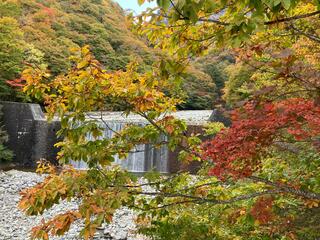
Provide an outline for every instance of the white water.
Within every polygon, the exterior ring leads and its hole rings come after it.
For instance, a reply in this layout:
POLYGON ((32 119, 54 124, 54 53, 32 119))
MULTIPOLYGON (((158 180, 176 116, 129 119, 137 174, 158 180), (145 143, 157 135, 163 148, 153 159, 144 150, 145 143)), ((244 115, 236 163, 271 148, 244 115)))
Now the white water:
MULTIPOLYGON (((114 164, 120 165, 124 169, 128 170, 130 172, 146 172, 151 170, 155 170, 159 172, 166 173, 168 172, 168 150, 167 146, 163 145, 159 148, 156 148, 152 145, 146 144, 136 146, 134 150, 133 148, 126 159, 120 159, 116 154, 114 164)), ((115 133, 113 132, 118 132, 125 127, 127 123, 125 122, 107 121, 108 129, 104 124, 100 125, 104 127, 103 138, 111 138, 115 133)), ((87 164, 82 161, 72 161, 70 162, 76 169, 87 169, 87 164)), ((166 141, 166 137, 162 135, 160 141, 166 141)), ((144 123, 136 123, 139 125, 144 125, 144 123)), ((93 139, 89 135, 89 140, 93 139)))

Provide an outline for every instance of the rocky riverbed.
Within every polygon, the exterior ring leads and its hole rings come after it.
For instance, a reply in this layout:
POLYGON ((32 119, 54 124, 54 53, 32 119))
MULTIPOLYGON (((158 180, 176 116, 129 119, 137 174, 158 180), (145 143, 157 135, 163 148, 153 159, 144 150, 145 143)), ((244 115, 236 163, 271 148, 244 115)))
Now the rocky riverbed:
MULTIPOLYGON (((2 171, 0 173, 0 240, 25 240, 29 239, 31 228, 39 223, 43 219, 47 220, 59 213, 68 210, 74 209, 78 206, 76 202, 63 202, 44 213, 43 216, 26 216, 16 207, 20 198, 19 192, 23 189, 30 187, 42 180, 42 177, 34 173, 14 170, 11 170, 6 172, 2 171)), ((142 240, 147 239, 142 236, 139 236, 134 233, 135 227, 134 219, 136 215, 130 209, 122 208, 116 212, 113 218, 113 222, 108 225, 103 225, 96 234, 95 239, 116 240, 142 240)), ((62 237, 54 237, 49 239, 58 240, 74 240, 79 239, 79 232, 82 226, 81 222, 76 223, 78 224, 73 225, 67 234, 62 237)))

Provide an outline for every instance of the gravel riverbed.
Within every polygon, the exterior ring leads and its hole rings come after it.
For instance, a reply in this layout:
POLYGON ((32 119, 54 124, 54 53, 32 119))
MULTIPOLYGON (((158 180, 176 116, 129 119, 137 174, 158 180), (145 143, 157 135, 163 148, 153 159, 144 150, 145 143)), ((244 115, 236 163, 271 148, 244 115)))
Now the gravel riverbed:
MULTIPOLYGON (((19 192, 25 188, 31 187, 42 180, 42 177, 34 173, 14 170, 12 170, 5 172, 0 170, 0 240, 27 240, 30 236, 30 229, 40 223, 42 219, 47 220, 59 213, 69 210, 77 208, 77 202, 63 202, 49 210, 44 212, 43 216, 27 216, 17 208, 20 197, 19 192)), ((99 229, 94 239, 117 240, 145 240, 145 237, 136 235, 134 232, 136 226, 134 222, 135 214, 130 209, 122 208, 117 211, 113 218, 113 222, 108 225, 102 225, 99 229)), ((79 231, 83 225, 80 221, 76 224, 74 224, 66 235, 62 237, 52 237, 49 239, 58 240, 74 240, 79 239, 79 231)))

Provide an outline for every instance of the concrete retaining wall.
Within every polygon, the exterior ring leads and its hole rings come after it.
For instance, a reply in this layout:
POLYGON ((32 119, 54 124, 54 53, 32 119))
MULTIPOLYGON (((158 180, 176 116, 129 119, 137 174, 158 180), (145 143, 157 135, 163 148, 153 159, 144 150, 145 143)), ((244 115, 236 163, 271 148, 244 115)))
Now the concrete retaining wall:
POLYGON ((14 156, 13 163, 18 166, 29 167, 34 167, 39 159, 42 158, 55 162, 58 149, 53 146, 58 140, 55 133, 60 129, 60 122, 55 121, 48 123, 41 109, 40 105, 36 104, 19 103, 11 102, 0 102, 3 107, 3 111, 4 115, 3 122, 5 129, 8 133, 9 137, 9 142, 5 145, 14 152, 14 156))

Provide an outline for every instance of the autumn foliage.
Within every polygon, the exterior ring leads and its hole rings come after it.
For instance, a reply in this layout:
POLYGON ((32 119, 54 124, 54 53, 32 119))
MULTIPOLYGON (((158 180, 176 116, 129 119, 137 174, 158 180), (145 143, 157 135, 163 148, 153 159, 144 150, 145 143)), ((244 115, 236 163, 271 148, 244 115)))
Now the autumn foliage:
POLYGON ((233 123, 231 127, 223 130, 210 142, 205 143, 204 148, 205 152, 204 156, 209 159, 214 163, 214 167, 210 170, 210 174, 215 175, 221 178, 228 174, 236 178, 248 177, 259 168, 263 155, 269 147, 277 142, 296 141, 309 141, 317 144, 315 137, 320 134, 320 106, 312 100, 297 98, 295 99, 289 99, 274 103, 263 103, 261 104, 252 102, 247 104, 242 108, 232 112, 232 117, 233 123))
POLYGON ((253 217, 262 224, 266 224, 270 221, 271 221, 273 216, 272 209, 273 201, 272 197, 262 197, 258 199, 253 207, 250 212, 253 217))
POLYGON ((309 1, 278 1, 260 0, 254 1, 164 0, 157 1, 159 8, 149 9, 140 16, 130 16, 133 31, 170 56, 155 64, 148 69, 141 69, 139 62, 134 61, 126 66, 124 70, 111 70, 105 67, 96 59, 88 46, 74 50, 67 74, 53 75, 43 67, 23 70, 21 81, 13 81, 12 85, 20 86, 23 82, 23 91, 33 97, 44 101, 49 118, 58 116, 61 121, 60 136, 64 137, 60 144, 59 160, 63 165, 71 160, 87 162, 89 169, 85 172, 62 166, 62 171, 50 173, 43 182, 22 192, 20 208, 28 214, 40 214, 46 209, 63 200, 77 199, 80 203, 77 210, 61 214, 33 229, 33 237, 47 239, 49 234, 62 235, 76 219, 84 220, 85 225, 80 234, 86 239, 92 238, 97 227, 105 222, 109 223, 116 209, 124 206, 138 211, 139 230, 154 239, 197 240, 215 239, 220 240, 275 240, 318 239, 320 230, 318 222, 320 197, 320 163, 319 140, 320 132, 319 77, 319 5, 309 1), (182 75, 187 73, 186 68, 190 61, 218 47, 226 48, 237 55, 235 69, 228 69, 232 76, 223 89, 226 102, 216 107, 230 110, 231 127, 224 127, 222 123, 209 123, 204 132, 205 136, 198 134, 188 136, 186 123, 171 116, 178 105, 183 103, 181 88, 182 75), (181 172, 168 176, 157 174, 146 175, 148 183, 142 183, 122 169, 112 167, 116 155, 123 159, 139 145, 148 143, 156 148, 166 145, 171 151, 180 150, 179 161, 197 160, 203 164, 195 176, 187 172, 181 172), (103 138, 103 129, 110 127, 102 118, 90 119, 90 111, 104 110, 107 99, 110 103, 120 103, 127 114, 139 114, 148 124, 142 126, 129 124, 110 138, 103 138), (160 136, 165 136, 167 140, 159 142, 160 136), (143 188, 149 184, 153 190, 143 188))

